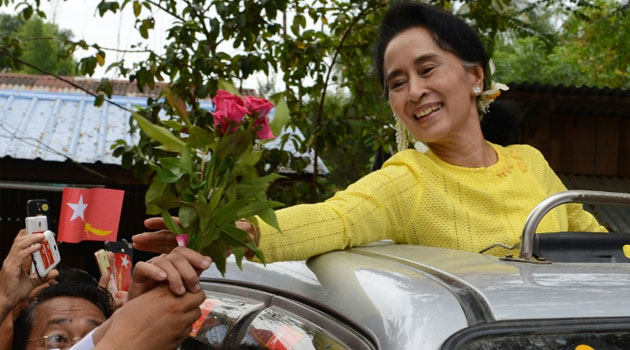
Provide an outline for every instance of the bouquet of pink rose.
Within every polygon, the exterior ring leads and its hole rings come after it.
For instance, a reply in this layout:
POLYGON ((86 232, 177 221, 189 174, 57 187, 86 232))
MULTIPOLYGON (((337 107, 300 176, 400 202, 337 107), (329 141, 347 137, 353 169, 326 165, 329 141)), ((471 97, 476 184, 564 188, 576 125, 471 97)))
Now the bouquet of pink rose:
MULTIPOLYGON (((211 257, 219 270, 225 272, 226 251, 231 251, 236 257, 239 267, 247 250, 251 251, 260 260, 264 262, 264 256, 248 233, 236 228, 235 221, 245 219, 257 225, 256 217, 279 229, 273 209, 283 204, 267 200, 266 191, 269 184, 281 176, 274 174, 260 176, 255 166, 261 158, 260 142, 274 138, 267 114, 275 107, 267 99, 252 97, 242 97, 220 89, 213 100, 215 110, 211 113, 214 123, 205 123, 208 127, 201 127, 193 124, 184 103, 165 89, 163 93, 178 118, 154 123, 137 113, 133 116, 145 134, 160 144, 158 148, 175 153, 171 156, 145 160, 156 172, 146 194, 147 213, 152 214, 161 214, 168 228, 186 245, 211 257), (171 214, 176 208, 180 224, 176 224, 171 214)), ((274 112, 275 129, 279 132, 282 126, 277 123, 288 119, 288 109, 281 98, 274 112)))

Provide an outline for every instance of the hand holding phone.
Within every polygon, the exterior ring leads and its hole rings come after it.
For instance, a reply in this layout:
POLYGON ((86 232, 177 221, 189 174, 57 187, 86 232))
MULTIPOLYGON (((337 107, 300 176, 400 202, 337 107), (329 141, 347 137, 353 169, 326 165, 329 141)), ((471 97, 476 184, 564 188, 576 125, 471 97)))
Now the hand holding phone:
MULTIPOLYGON (((34 288, 44 282, 34 274, 29 274, 28 268, 32 263, 31 254, 39 249, 44 237, 43 235, 27 235, 24 229, 19 232, 15 238, 8 254, 3 262, 0 271, 0 295, 2 295, 4 300, 4 307, 10 309, 16 305, 21 300, 27 298, 34 288)), ((54 270, 45 278, 48 280, 55 278, 58 273, 54 270)))
POLYGON ((48 230, 47 217, 39 215, 41 216, 29 217, 25 219, 27 235, 36 234, 44 234, 44 239, 39 250, 32 253, 34 269, 41 278, 43 278, 58 265, 61 259, 59 251, 55 240, 55 236, 53 232, 48 230))
POLYGON ((98 250, 95 254, 98 265, 102 275, 109 271, 112 280, 108 285, 108 290, 114 294, 119 291, 127 292, 131 281, 133 249, 130 244, 123 242, 105 242, 105 249, 98 250))

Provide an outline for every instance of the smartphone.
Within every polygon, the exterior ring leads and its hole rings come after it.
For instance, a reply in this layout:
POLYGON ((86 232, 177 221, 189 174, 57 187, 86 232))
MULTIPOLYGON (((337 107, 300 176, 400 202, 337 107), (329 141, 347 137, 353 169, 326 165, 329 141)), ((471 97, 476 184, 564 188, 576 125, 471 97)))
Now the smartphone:
POLYGON ((113 260, 114 256, 109 257, 107 251, 103 249, 100 249, 94 253, 101 275, 101 276, 109 272, 109 280, 106 288, 110 293, 111 295, 115 295, 117 291, 117 285, 112 268, 113 268, 113 260))
POLYGON ((27 217, 25 220, 27 234, 43 234, 45 238, 41 244, 41 248, 32 254, 33 261, 31 270, 37 272, 38 275, 43 278, 53 269, 58 265, 61 260, 59 250, 56 242, 54 233, 48 230, 47 223, 47 217, 40 215, 41 216, 27 217))
POLYGON ((113 265, 111 268, 111 272, 113 275, 115 283, 115 289, 119 291, 128 291, 131 279, 132 269, 133 248, 130 243, 122 242, 104 242, 105 250, 114 253, 113 265))
POLYGON ((49 211, 50 209, 48 201, 45 199, 31 199, 27 201, 27 217, 42 215, 49 216, 49 211))
MULTIPOLYGON (((26 205, 27 213, 27 217, 31 217, 43 215, 50 219, 50 207, 48 201, 45 199, 31 199, 27 201, 26 205)), ((52 227, 49 219, 48 221, 48 227, 52 227)))

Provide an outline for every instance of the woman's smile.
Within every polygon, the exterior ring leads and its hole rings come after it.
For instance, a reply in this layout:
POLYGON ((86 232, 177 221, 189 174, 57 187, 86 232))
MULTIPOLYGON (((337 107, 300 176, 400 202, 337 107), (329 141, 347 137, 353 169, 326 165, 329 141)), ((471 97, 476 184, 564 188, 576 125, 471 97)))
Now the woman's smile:
POLYGON ((417 111, 413 114, 413 115, 416 120, 419 120, 426 121, 430 119, 440 111, 444 104, 440 103, 436 103, 434 104, 426 104, 415 110, 417 111))
POLYGON ((469 130, 473 123, 479 123, 476 101, 476 96, 473 92, 473 87, 482 84, 483 74, 481 69, 466 68, 456 55, 441 48, 427 30, 422 27, 413 27, 395 36, 386 47, 384 57, 384 72, 389 95, 389 102, 394 112, 417 139, 429 143, 451 143, 469 130))

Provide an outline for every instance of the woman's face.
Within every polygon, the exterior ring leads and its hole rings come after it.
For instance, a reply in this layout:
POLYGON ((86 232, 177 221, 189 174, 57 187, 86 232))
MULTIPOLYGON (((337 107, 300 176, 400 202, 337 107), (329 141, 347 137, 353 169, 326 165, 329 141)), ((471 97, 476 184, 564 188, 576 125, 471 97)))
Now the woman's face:
POLYGON ((391 106, 393 110, 415 137, 427 143, 448 144, 464 136, 474 124, 480 124, 476 105, 476 95, 473 91, 474 87, 483 88, 483 71, 480 66, 465 68, 457 56, 440 48, 434 41, 428 31, 420 26, 402 32, 393 38, 386 48, 384 56, 384 72, 391 106))

